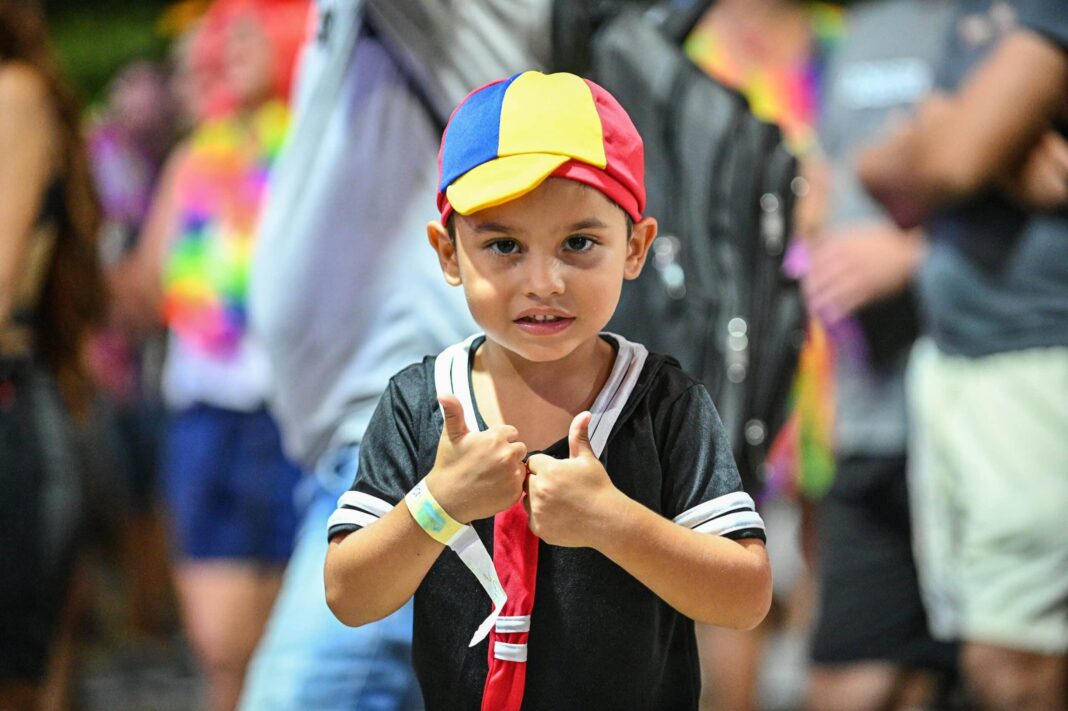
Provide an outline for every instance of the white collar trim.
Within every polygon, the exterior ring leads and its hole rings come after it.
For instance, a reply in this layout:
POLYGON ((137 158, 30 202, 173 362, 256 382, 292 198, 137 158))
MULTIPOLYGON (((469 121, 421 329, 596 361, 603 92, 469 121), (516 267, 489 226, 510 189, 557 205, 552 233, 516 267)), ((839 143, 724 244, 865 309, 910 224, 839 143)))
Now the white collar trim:
MULTIPOLYGON (((589 429, 591 445, 596 456, 600 457, 611 433, 636 385, 648 355, 648 351, 643 345, 629 341, 618 334, 604 333, 618 343, 618 351, 611 373, 590 409, 592 417, 589 429)), ((465 421, 469 430, 475 431, 479 429, 476 418, 469 376, 469 366, 472 345, 482 334, 475 334, 461 342, 448 347, 438 355, 435 361, 435 388, 438 395, 453 394, 458 398, 463 408, 465 421)))

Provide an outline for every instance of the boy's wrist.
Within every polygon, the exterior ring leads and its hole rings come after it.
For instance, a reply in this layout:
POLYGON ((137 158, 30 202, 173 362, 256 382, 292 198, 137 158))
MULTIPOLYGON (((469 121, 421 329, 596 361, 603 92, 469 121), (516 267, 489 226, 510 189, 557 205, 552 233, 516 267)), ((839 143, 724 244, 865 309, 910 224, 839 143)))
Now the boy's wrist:
POLYGON ((417 524, 433 539, 443 544, 447 544, 452 537, 464 527, 465 523, 453 518, 434 496, 427 484, 427 478, 423 478, 405 497, 405 503, 411 515, 417 524))
POLYGON ((448 477, 448 473, 444 473, 436 466, 422 481, 442 509, 455 520, 464 525, 469 524, 472 519, 465 514, 464 507, 457 502, 447 482, 441 480, 448 477))
POLYGON ((589 547, 593 548, 612 559, 619 548, 627 546, 627 541, 634 524, 639 520, 645 507, 613 487, 610 493, 598 502, 591 513, 589 547))

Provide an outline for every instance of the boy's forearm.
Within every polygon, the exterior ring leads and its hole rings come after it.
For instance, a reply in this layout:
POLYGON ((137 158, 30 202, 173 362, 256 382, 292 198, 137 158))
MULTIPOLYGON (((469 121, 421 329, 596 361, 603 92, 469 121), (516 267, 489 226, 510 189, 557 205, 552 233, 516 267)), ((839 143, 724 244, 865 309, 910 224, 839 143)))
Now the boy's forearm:
POLYGON ((444 547, 418 526, 403 501, 378 521, 347 536, 337 536, 330 544, 324 571, 327 602, 334 615, 346 625, 359 626, 384 618, 401 607, 414 593, 444 547))
POLYGON ((761 622, 767 613, 771 599, 771 571, 763 543, 757 540, 735 541, 720 536, 695 532, 673 523, 631 499, 621 496, 624 500, 603 527, 595 548, 626 570, 679 612, 699 622, 741 629, 751 629, 761 622))

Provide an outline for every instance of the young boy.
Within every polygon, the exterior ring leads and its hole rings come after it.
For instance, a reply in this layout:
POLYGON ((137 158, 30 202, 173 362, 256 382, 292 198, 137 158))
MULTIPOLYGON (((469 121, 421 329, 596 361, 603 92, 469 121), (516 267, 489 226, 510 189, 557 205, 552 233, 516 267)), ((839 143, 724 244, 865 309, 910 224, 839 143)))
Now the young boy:
POLYGON ((644 216, 642 141, 621 106, 601 87, 573 75, 527 72, 474 90, 455 111, 442 139, 438 201, 442 218, 427 229, 448 284, 462 285, 472 316, 485 332, 406 369, 392 379, 362 441, 359 476, 330 521, 325 586, 330 607, 342 622, 356 626, 387 616, 415 594, 413 660, 428 709, 696 709, 700 683, 692 620, 747 629, 762 621, 770 601, 770 579, 762 521, 743 491, 721 422, 705 389, 682 372, 675 361, 601 330, 613 315, 624 280, 637 278, 656 233, 656 221, 644 216))

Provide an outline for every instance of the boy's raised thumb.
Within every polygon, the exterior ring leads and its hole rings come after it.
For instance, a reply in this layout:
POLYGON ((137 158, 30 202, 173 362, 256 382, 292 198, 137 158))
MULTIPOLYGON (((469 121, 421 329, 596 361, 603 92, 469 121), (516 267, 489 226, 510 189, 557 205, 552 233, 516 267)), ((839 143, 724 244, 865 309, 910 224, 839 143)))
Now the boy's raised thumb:
POLYGON ((569 429, 569 450, 571 458, 575 458, 585 454, 595 456, 590 442, 588 428, 593 415, 589 412, 585 411, 576 416, 573 420, 569 429))
POLYGON ((444 422, 444 430, 450 440, 455 441, 469 432, 466 423, 462 406, 457 397, 453 395, 442 395, 438 397, 438 401, 442 409, 444 422))

